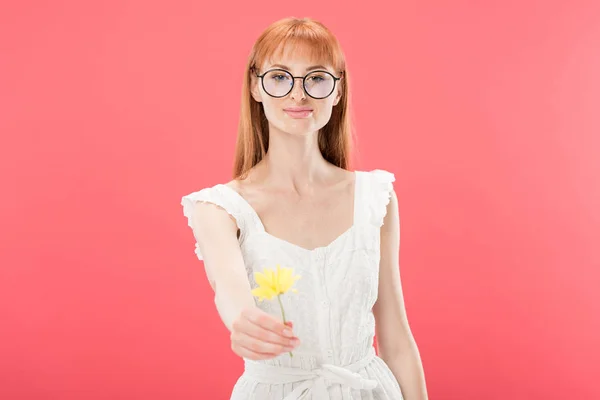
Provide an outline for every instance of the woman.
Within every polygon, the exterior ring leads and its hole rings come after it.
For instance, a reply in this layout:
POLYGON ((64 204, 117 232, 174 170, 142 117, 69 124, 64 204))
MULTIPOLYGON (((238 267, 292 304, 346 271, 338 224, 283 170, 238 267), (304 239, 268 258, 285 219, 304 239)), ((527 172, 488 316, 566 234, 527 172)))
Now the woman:
POLYGON ((340 44, 327 28, 314 20, 289 18, 274 23, 257 40, 249 57, 245 77, 233 180, 183 196, 184 213, 196 239, 196 254, 204 263, 207 276, 214 291, 217 310, 230 332, 233 351, 245 360, 245 371, 234 386, 231 400, 360 399, 421 400, 427 398, 420 356, 406 318, 398 267, 399 227, 397 200, 393 187, 394 175, 382 170, 350 172, 349 167, 350 133, 348 74, 340 44), (297 293, 281 296, 288 323, 280 319, 280 304, 276 301, 255 301, 250 290, 256 286, 252 273, 278 264, 292 268, 302 278, 296 282, 297 293), (372 346, 375 332, 378 338, 379 357, 372 346))

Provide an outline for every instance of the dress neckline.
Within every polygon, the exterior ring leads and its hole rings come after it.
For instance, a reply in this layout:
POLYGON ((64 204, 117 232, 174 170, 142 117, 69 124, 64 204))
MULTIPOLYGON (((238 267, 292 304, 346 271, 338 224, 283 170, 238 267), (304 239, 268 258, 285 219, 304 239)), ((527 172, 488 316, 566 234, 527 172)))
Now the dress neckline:
POLYGON ((346 236, 348 235, 356 228, 358 219, 357 214, 358 209, 357 204, 360 198, 359 194, 360 178, 359 171, 353 171, 354 177, 353 204, 353 218, 351 226, 331 240, 328 244, 316 247, 310 249, 296 244, 276 236, 267 232, 259 215, 249 202, 236 190, 227 185, 223 184, 218 185, 225 188, 238 198, 238 199, 247 209, 255 219, 261 233, 267 237, 278 242, 304 252, 311 253, 317 252, 329 249, 334 246, 346 236))

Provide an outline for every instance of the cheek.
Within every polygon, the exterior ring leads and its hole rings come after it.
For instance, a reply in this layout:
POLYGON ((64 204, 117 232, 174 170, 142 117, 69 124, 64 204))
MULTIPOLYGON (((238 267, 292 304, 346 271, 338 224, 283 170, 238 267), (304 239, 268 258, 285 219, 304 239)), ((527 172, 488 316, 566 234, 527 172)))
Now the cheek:
POLYGON ((327 102, 327 104, 323 104, 323 106, 318 108, 318 112, 315 116, 316 120, 323 123, 327 123, 329 120, 331 116, 332 112, 332 102, 327 102))
POLYGON ((278 108, 276 101, 274 101, 270 98, 266 99, 263 96, 263 102, 262 102, 265 114, 268 120, 272 120, 273 118, 277 118, 278 108))

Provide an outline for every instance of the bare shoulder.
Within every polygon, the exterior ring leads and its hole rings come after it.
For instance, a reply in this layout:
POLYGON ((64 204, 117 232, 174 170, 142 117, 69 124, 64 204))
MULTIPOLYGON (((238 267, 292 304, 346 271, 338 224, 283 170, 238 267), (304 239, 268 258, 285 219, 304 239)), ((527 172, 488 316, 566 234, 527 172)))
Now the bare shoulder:
POLYGON ((259 170, 256 167, 249 171, 244 179, 234 179, 224 184, 226 186, 239 194, 242 198, 251 203, 257 201, 261 198, 260 194, 264 192, 265 186, 265 182, 259 170))
POLYGON ((231 189, 241 194, 249 187, 252 187, 251 182, 247 180, 243 180, 235 179, 228 182, 224 183, 224 186, 226 186, 231 189))
POLYGON ((342 180, 346 179, 350 179, 354 176, 355 172, 356 171, 346 169, 333 165, 331 165, 331 170, 333 175, 339 177, 341 181, 342 180))
POLYGON ((349 170, 336 166, 332 166, 332 170, 331 177, 332 185, 345 188, 351 190, 354 184, 356 172, 351 170, 349 170))

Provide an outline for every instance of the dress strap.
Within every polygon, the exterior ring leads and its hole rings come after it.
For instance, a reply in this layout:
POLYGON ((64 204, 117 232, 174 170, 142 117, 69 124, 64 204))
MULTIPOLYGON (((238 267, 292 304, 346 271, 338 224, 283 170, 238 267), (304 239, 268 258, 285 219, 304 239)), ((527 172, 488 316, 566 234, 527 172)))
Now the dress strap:
POLYGON ((370 189, 368 172, 362 171, 355 171, 354 206, 354 225, 364 225, 369 223, 368 212, 368 198, 370 189))
MULTIPOLYGON (((188 221, 188 225, 193 231, 195 227, 194 224, 199 223, 194 218, 195 203, 200 202, 211 203, 221 208, 234 218, 240 233, 239 241, 243 242, 248 234, 255 228, 255 222, 252 210, 248 210, 244 203, 246 201, 241 201, 236 195, 237 192, 223 184, 219 184, 212 187, 208 187, 203 189, 186 195, 182 197, 181 204, 183 207, 183 213, 188 221)), ((204 260, 196 241, 195 246, 195 252, 199 260, 204 260)))
POLYGON ((392 191, 395 178, 394 174, 384 170, 376 169, 376 170, 360 172, 357 175, 357 179, 361 179, 360 189, 357 193, 357 210, 355 210, 355 216, 358 222, 369 224, 379 227, 383 226, 383 221, 386 214, 392 191))
POLYGON ((248 233, 257 231, 264 232, 265 230, 264 226, 258 214, 255 210, 245 198, 238 192, 232 188, 226 185, 219 185, 221 189, 229 194, 233 201, 244 216, 245 220, 245 228, 248 233))

